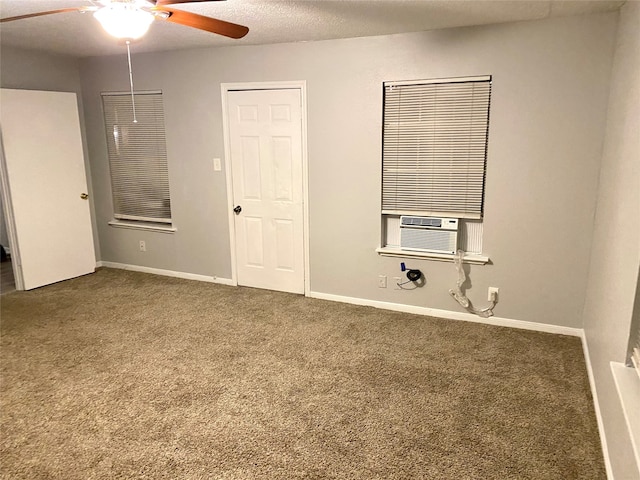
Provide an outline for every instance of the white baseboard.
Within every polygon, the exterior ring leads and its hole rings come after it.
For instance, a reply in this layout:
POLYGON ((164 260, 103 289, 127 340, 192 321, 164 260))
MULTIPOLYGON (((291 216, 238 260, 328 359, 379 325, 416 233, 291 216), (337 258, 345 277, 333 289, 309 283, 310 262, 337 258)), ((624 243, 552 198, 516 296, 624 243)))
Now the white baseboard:
POLYGON ((602 450, 603 454, 607 477, 610 480, 614 480, 608 449, 604 427, 604 424, 599 403, 598 396, 595 383, 595 379, 591 362, 587 338, 583 330, 581 337, 588 377, 593 400, 597 424, 600 436, 602 450))
POLYGON ((483 318, 470 313, 457 312, 446 310, 402 304, 366 299, 329 294, 318 292, 307 292, 307 296, 309 297, 378 308, 402 312, 436 317, 453 320, 458 320, 500 326, 558 334, 580 337, 582 336, 583 329, 561 326, 496 317, 483 318))
MULTIPOLYGON (((309 291, 305 293, 307 297, 365 306, 369 306, 382 309, 422 315, 454 320, 458 320, 500 326, 558 334, 580 337, 584 341, 583 329, 576 328, 496 317, 483 318, 470 313, 457 312, 445 310, 373 300, 318 292, 309 291)), ((95 266, 121 269, 141 272, 186 279, 215 283, 232 286, 237 286, 232 279, 188 273, 106 261, 98 261, 95 266)))
POLYGON ((181 272, 154 268, 135 265, 104 261, 98 261, 96 264, 97 267, 103 267, 121 269, 166 276, 191 280, 195 280, 232 286, 236 286, 232 279, 181 272))

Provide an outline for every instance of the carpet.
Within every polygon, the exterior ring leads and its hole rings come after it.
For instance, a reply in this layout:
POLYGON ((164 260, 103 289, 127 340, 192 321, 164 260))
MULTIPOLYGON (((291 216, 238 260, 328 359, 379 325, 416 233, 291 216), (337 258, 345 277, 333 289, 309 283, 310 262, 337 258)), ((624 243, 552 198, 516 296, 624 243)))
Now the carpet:
POLYGON ((579 338, 426 317, 307 298, 303 296, 242 287, 234 287, 104 268, 93 274, 30 291, 8 293, 1 297, 0 474, 2 479, 605 479, 606 475, 581 344, 579 338))

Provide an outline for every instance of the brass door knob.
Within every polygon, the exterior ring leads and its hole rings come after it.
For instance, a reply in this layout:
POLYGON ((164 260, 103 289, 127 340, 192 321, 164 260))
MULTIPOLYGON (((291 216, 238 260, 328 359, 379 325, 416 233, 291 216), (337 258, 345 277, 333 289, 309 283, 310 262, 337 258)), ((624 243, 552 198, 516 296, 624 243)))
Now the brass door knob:
POLYGON ((87 195, 89 194, 83 193, 81 195, 80 193, 80 198, 84 200, 87 200, 89 196, 87 195))

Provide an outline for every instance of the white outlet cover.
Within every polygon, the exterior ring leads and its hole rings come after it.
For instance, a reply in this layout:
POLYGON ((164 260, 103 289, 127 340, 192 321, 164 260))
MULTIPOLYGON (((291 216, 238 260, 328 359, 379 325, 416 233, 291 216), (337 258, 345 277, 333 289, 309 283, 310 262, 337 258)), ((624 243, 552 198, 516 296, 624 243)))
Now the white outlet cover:
POLYGON ((215 158, 213 159, 214 171, 221 171, 221 159, 219 158, 215 158))

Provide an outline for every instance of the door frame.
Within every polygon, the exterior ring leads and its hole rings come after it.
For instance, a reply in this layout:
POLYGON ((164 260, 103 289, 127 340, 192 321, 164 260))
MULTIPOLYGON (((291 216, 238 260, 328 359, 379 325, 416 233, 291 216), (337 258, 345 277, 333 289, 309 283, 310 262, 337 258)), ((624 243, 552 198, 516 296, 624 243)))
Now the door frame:
POLYGON ((20 291, 24 290, 24 283, 21 264, 19 248, 16 233, 11 192, 8 180, 8 174, 5 157, 2 135, 2 131, 0 129, 0 179, 2 203, 6 230, 9 243, 9 248, 14 279, 15 289, 20 291))
POLYGON ((301 112, 302 177, 303 217, 303 242, 304 260, 303 264, 304 288, 304 296, 310 292, 309 258, 309 224, 308 175, 307 119, 307 102, 306 81, 274 81, 272 82, 256 82, 222 83, 221 88, 224 150, 224 163, 226 179, 229 234, 232 275, 231 279, 234 286, 238 286, 235 221, 233 211, 233 181, 231 163, 231 146, 228 113, 228 95, 229 91, 276 90, 291 89, 300 91, 301 105, 301 112))

